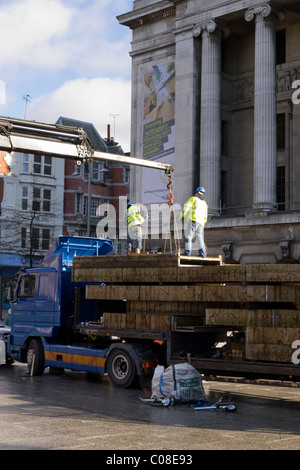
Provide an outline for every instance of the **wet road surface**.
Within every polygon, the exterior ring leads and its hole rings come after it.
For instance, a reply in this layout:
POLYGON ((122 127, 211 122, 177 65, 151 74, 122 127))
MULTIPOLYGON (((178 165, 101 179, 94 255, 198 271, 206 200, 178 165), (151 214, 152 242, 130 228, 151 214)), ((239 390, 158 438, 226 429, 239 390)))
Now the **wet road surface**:
POLYGON ((91 377, 84 373, 68 371, 62 376, 50 375, 47 369, 42 377, 28 377, 26 365, 15 364, 9 367, 0 367, 0 450, 165 450, 296 450, 300 449, 300 388, 225 382, 203 382, 207 401, 214 402, 224 395, 234 401, 237 407, 236 413, 212 410, 195 411, 192 407, 186 404, 177 404, 167 407, 142 402, 139 397, 147 398, 151 397, 151 390, 121 390, 113 387, 107 378, 91 377))

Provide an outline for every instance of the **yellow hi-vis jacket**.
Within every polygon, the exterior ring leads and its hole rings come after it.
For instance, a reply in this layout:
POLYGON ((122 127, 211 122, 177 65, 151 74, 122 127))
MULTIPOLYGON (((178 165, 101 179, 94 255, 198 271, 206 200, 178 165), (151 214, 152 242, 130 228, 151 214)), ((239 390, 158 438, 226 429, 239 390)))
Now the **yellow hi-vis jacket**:
POLYGON ((140 211, 140 207, 135 205, 131 205, 128 209, 127 212, 127 228, 129 228, 136 225, 140 225, 143 224, 144 220, 144 218, 141 214, 140 211))
POLYGON ((181 214, 182 218, 186 217, 187 221, 191 220, 196 222, 199 223, 203 228, 207 221, 208 213, 208 207, 206 202, 198 197, 194 196, 192 196, 184 205, 183 209, 181 214))

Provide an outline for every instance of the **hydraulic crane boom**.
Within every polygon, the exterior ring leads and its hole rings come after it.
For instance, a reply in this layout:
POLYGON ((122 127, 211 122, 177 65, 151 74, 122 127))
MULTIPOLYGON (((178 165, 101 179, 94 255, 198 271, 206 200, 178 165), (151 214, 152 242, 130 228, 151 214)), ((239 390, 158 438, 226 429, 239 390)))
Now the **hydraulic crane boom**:
POLYGON ((94 150, 86 133, 82 128, 53 124, 55 125, 40 123, 35 121, 31 121, 0 117, 0 149, 9 153, 13 152, 19 152, 39 154, 68 159, 73 159, 78 162, 95 161, 112 161, 132 165, 151 168, 165 171, 170 176, 173 170, 172 165, 165 163, 121 155, 107 153, 94 150))

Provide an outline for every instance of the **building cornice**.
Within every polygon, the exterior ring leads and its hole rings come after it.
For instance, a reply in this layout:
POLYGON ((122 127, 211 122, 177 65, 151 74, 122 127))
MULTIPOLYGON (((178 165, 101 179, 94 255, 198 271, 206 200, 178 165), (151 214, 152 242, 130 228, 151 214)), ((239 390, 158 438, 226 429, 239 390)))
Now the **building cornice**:
POLYGON ((177 0, 169 1, 165 0, 143 8, 135 9, 128 13, 116 17, 121 25, 127 26, 131 29, 135 29, 139 27, 159 21, 176 15, 176 4, 183 0, 177 0))

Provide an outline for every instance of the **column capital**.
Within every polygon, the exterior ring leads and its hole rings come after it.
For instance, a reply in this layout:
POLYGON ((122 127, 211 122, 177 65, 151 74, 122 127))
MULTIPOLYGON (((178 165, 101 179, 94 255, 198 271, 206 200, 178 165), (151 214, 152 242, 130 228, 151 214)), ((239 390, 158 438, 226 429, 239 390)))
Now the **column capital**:
POLYGON ((209 21, 202 23, 199 24, 194 27, 193 34, 194 37, 198 37, 204 32, 208 33, 209 34, 214 32, 217 28, 217 23, 213 20, 209 20, 209 21))
POLYGON ((270 5, 268 4, 262 4, 262 5, 255 7, 250 8, 246 11, 245 16, 245 20, 248 22, 252 21, 255 17, 265 18, 269 16, 272 12, 272 9, 270 5))
POLYGON ((271 6, 266 3, 259 6, 249 8, 246 12, 245 15, 245 20, 248 22, 252 21, 255 18, 263 19, 266 18, 272 14, 276 16, 279 21, 283 20, 285 16, 284 10, 271 6))
POLYGON ((197 24, 194 28, 193 31, 193 36, 195 37, 199 37, 202 33, 206 33, 206 35, 208 35, 216 31, 221 31, 222 35, 226 38, 230 35, 230 30, 228 26, 217 23, 213 20, 209 20, 209 21, 197 24))

